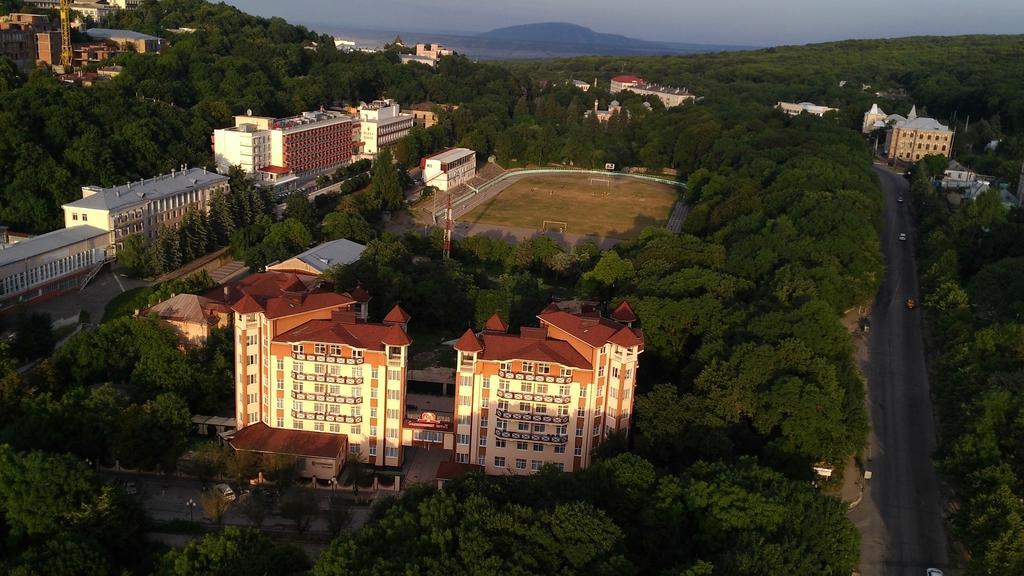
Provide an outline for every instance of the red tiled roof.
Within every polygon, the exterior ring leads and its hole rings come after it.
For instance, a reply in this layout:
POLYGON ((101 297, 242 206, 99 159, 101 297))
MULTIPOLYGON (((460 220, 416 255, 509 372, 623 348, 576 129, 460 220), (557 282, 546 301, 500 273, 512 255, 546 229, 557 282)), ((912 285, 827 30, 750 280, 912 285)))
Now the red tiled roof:
POLYGON ((448 461, 444 461, 439 463, 436 474, 436 479, 449 480, 461 477, 473 473, 482 473, 485 467, 473 464, 463 463, 448 461))
POLYGON ((605 344, 622 326, 612 321, 598 316, 589 316, 583 317, 565 312, 559 310, 558 312, 544 313, 538 316, 542 323, 548 323, 568 333, 594 347, 599 347, 605 344))
POLYGON ((205 296, 223 301, 226 297, 229 304, 236 301, 246 294, 252 295, 259 302, 281 295, 282 291, 307 291, 317 279, 317 275, 271 271, 250 275, 221 289, 212 290, 205 296))
POLYGON ((392 324, 382 338, 382 342, 387 345, 394 346, 407 346, 412 342, 408 335, 397 324, 392 324))
POLYGON ((236 450, 326 458, 345 457, 348 449, 348 436, 329 433, 272 428, 260 422, 240 429, 228 442, 236 450))
POLYGON ((610 317, 614 320, 621 322, 633 322, 637 320, 637 317, 627 301, 623 301, 611 314, 610 317))
POLYGON ((402 323, 406 323, 412 318, 400 305, 396 304, 384 318, 384 322, 402 323))
POLYGON ((482 345, 479 340, 471 329, 467 329, 465 333, 461 336, 453 347, 457 350, 465 352, 478 352, 482 350, 482 345))
POLYGON ((496 311, 485 323, 484 330, 504 333, 508 331, 508 326, 496 311))
POLYGON ((349 323, 333 320, 311 320, 274 338, 274 342, 319 342, 343 344, 356 348, 368 350, 383 351, 385 343, 394 346, 403 346, 412 342, 398 326, 391 325, 364 323, 349 323))
POLYGON ((643 342, 642 334, 628 327, 624 327, 614 334, 609 340, 609 342, 625 347, 642 346, 643 342))
POLYGON ((634 75, 618 75, 620 76, 613 77, 612 80, 621 83, 629 83, 634 82, 639 83, 644 81, 642 79, 634 75))
POLYGON ((318 292, 309 294, 301 294, 294 298, 290 297, 281 297, 268 299, 266 306, 266 315, 268 319, 274 319, 326 308, 331 308, 351 304, 355 301, 347 296, 332 292, 318 292))
POLYGON ((245 294, 242 298, 231 307, 236 313, 243 314, 262 312, 263 310, 262 306, 249 294, 245 294))
POLYGON ((278 166, 272 165, 268 165, 258 169, 262 172, 265 172, 275 174, 287 174, 292 171, 285 167, 278 166))
POLYGON ((363 289, 361 285, 357 285, 356 287, 348 292, 348 294, 354 301, 362 303, 368 302, 371 298, 370 294, 364 289, 363 289))
POLYGON ((591 363, 572 347, 568 342, 554 339, 537 339, 523 338, 518 335, 485 333, 481 335, 483 350, 479 357, 486 360, 506 361, 516 359, 555 363, 576 368, 592 369, 591 363))

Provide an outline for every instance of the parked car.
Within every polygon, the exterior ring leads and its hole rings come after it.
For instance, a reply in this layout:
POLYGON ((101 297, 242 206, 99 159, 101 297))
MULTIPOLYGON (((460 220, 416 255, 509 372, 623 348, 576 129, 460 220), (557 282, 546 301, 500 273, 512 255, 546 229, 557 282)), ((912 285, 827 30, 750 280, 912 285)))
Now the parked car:
POLYGON ((233 501, 237 498, 235 494, 231 487, 224 483, 220 483, 213 486, 214 492, 218 494, 221 498, 227 501, 233 501))
POLYGON ((904 202, 904 197, 902 196, 898 196, 897 198, 897 202, 902 203, 904 202))
POLYGON ((905 241, 907 240, 907 236, 906 233, 899 233, 898 238, 901 241, 905 241))
POLYGON ((906 305, 908 309, 914 309, 916 306, 916 300, 913 298, 908 298, 906 301, 906 305))
POLYGON ((128 480, 124 482, 123 486, 126 494, 131 495, 136 495, 138 492, 138 487, 135 481, 128 480))
POLYGON ((939 569, 935 568, 928 568, 926 572, 926 576, 944 576, 943 572, 939 569))

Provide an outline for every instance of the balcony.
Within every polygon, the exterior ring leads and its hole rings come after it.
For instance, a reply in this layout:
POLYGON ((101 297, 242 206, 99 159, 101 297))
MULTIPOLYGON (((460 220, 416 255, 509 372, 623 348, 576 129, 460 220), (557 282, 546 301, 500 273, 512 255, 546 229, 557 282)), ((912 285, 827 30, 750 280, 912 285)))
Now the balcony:
POLYGON ((569 416, 564 416, 541 414, 536 414, 517 412, 512 412, 505 410, 497 409, 496 414, 498 418, 520 421, 524 421, 551 424, 567 424, 569 421, 569 416))
POLYGON ((571 400, 571 396, 566 396, 543 394, 538 394, 519 392, 504 391, 499 389, 497 392, 498 397, 503 399, 525 401, 561 404, 569 404, 571 400))
POLYGON ((333 384, 356 385, 362 385, 364 379, 360 377, 358 378, 339 376, 334 376, 322 374, 310 374, 292 371, 291 375, 294 380, 326 383, 333 384))
POLYGON ((566 384, 571 383, 571 377, 566 377, 527 373, 523 373, 499 370, 498 374, 500 378, 543 383, 566 384))
POLYGON ((364 363, 363 357, 348 357, 325 354, 308 354, 292 352, 291 357, 295 360, 317 362, 325 362, 338 364, 355 365, 360 365, 364 363))
POLYGON ((363 404, 363 396, 344 396, 323 394, 303 392, 292 390, 292 396, 294 400, 303 400, 341 404, 363 404))
POLYGON ((502 439, 518 441, 541 442, 545 443, 564 444, 568 442, 568 435, 542 434, 537 434, 526 432, 517 432, 498 429, 494 431, 496 437, 502 439))
POLYGON ((330 414, 292 410, 291 414, 294 419, 327 422, 354 424, 360 424, 363 420, 363 416, 354 416, 338 414, 330 414))

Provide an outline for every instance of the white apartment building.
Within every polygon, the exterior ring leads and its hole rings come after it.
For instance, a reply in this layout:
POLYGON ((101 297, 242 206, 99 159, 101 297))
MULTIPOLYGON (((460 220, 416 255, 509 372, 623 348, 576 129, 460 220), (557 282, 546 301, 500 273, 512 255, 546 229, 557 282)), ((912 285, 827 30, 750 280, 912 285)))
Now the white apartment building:
POLYGON ((421 162, 424 183, 428 186, 433 186, 442 191, 447 191, 458 187, 466 183, 474 177, 476 172, 476 164, 475 151, 464 148, 455 148, 442 151, 429 157, 424 158, 421 162))
POLYGON ((122 246, 123 240, 132 234, 140 234, 148 240, 153 241, 160 227, 177 224, 190 208, 206 211, 213 196, 218 193, 229 193, 229 181, 227 177, 201 168, 190 168, 114 187, 83 186, 81 199, 64 205, 65 227, 89 226, 107 231, 112 257, 122 246))
POLYGON ((392 99, 374 100, 368 104, 363 104, 359 109, 360 137, 362 145, 362 153, 370 155, 376 155, 380 149, 394 144, 407 135, 413 126, 414 118, 412 114, 402 113, 399 104, 392 99))

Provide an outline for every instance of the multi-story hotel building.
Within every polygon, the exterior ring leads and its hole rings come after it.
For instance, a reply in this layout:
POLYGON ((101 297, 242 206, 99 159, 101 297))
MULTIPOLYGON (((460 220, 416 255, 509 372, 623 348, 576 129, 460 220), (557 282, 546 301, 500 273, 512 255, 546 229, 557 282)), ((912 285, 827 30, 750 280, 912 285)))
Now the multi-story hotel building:
POLYGON ((565 471, 579 471, 589 466, 592 450, 611 432, 629 430, 633 409, 638 357, 644 347, 643 332, 632 327, 637 317, 625 302, 606 319, 594 310, 566 311, 552 304, 539 315, 540 327, 522 327, 518 335, 507 334, 507 325, 496 315, 488 320, 480 334, 468 330, 457 342, 455 462, 482 466, 487 474, 530 474, 548 462, 565 471))
POLYGON ((360 137, 363 154, 376 155, 380 149, 393 145, 408 134, 414 123, 413 114, 401 113, 399 104, 390 99, 376 100, 371 103, 362 105, 359 109, 360 137))
MULTIPOLYGON (((334 446, 320 453, 346 449, 363 455, 368 463, 379 466, 400 466, 403 462, 402 423, 405 408, 407 351, 411 341, 406 332, 409 316, 397 305, 380 324, 366 322, 366 295, 329 293, 315 288, 317 276, 282 272, 267 272, 251 276, 231 286, 224 297, 232 301, 235 347, 236 420, 239 430, 235 437, 247 450, 262 451, 260 445, 287 446, 293 444, 288 438, 310 438, 308 432, 323 433, 315 437, 334 446)), ((334 458, 321 458, 315 462, 303 461, 306 476, 333 477, 340 463, 334 458), (319 461, 325 469, 319 472, 309 467, 319 461)))
POLYGON ((681 105, 687 101, 696 99, 696 95, 692 94, 685 88, 679 88, 663 86, 646 82, 641 78, 631 75, 620 75, 611 79, 610 86, 610 92, 616 93, 628 90, 641 95, 652 95, 658 97, 667 108, 681 105))
POLYGON ((110 257, 122 246, 124 239, 133 234, 140 234, 152 242, 161 226, 176 225, 190 209, 208 210, 209 203, 215 194, 229 192, 228 177, 199 168, 190 168, 114 187, 83 186, 82 190, 83 198, 64 205, 65 228, 86 225, 109 231, 110 257))
POLYGON ((421 159, 421 166, 424 183, 428 186, 433 186, 442 191, 454 189, 470 181, 476 175, 476 157, 474 151, 466 148, 451 148, 421 159))
POLYGON ((212 142, 218 172, 225 174, 235 165, 247 173, 256 175, 259 181, 277 183, 282 174, 292 174, 298 177, 314 176, 350 164, 354 150, 353 135, 358 123, 354 117, 340 112, 320 110, 305 112, 297 116, 280 119, 247 115, 235 116, 235 126, 213 131, 212 142))
POLYGON ((906 119, 895 115, 889 117, 891 127, 886 137, 886 144, 887 156, 890 160, 900 160, 906 162, 915 162, 929 155, 950 156, 952 147, 953 131, 932 118, 918 117, 914 106, 906 119))

